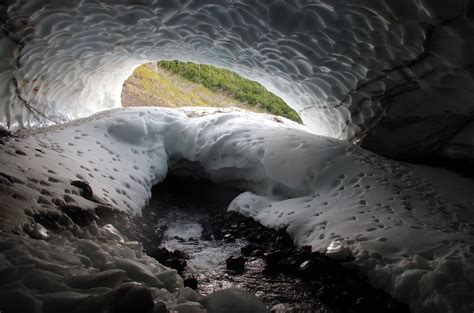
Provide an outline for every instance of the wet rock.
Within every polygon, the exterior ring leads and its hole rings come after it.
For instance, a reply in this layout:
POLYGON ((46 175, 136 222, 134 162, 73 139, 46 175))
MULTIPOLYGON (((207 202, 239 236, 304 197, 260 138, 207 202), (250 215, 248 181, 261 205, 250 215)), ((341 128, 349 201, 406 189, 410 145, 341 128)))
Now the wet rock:
POLYGON ((356 301, 354 305, 354 307, 358 310, 366 310, 370 308, 370 301, 368 298, 364 297, 359 297, 356 301))
POLYGON ((49 236, 49 232, 44 226, 39 223, 33 223, 29 224, 25 224, 23 228, 23 229, 27 234, 33 238, 38 239, 47 239, 49 236))
POLYGON ((299 266, 299 270, 302 275, 303 273, 303 277, 306 274, 312 274, 315 269, 315 262, 311 260, 306 260, 299 266))
POLYGON ((293 243, 289 236, 287 234, 285 230, 279 230, 278 233, 276 240, 276 243, 282 247, 293 248, 293 243))
POLYGON ((245 267, 245 259, 241 256, 235 257, 237 256, 230 256, 226 261, 226 268, 233 271, 243 271, 245 267))
POLYGON ((88 200, 93 200, 93 192, 91 187, 89 183, 85 181, 79 180, 75 180, 70 183, 70 184, 80 189, 81 191, 81 196, 88 200))
POLYGON ((330 243, 326 250, 326 256, 327 256, 335 260, 340 260, 338 261, 346 260, 350 255, 350 250, 346 247, 345 246, 342 241, 338 240, 337 240, 330 243))
POLYGON ((170 258, 172 259, 168 259, 163 262, 164 265, 172 268, 177 270, 179 273, 183 272, 187 265, 187 263, 185 259, 184 259, 170 258))
POLYGON ((264 258, 266 262, 266 270, 271 270, 276 269, 281 260, 284 258, 284 254, 281 250, 278 250, 270 252, 264 254, 264 258))
MULTIPOLYGON (((224 271, 218 271, 210 276, 200 277, 199 288, 211 293, 215 287, 215 282, 227 282, 231 281, 249 290, 261 292, 262 300, 281 312, 309 312, 313 311, 328 312, 408 312, 408 308, 392 299, 386 294, 373 289, 355 270, 346 268, 337 260, 331 259, 318 252, 312 252, 312 246, 296 248, 285 229, 275 230, 266 228, 251 218, 243 216, 235 212, 226 212, 224 207, 214 208, 211 204, 204 208, 188 202, 181 210, 194 209, 204 210, 209 215, 202 219, 201 224, 203 229, 200 240, 212 241, 214 236, 214 244, 225 244, 231 238, 249 242, 240 250, 243 256, 252 258, 246 259, 242 257, 246 271, 236 271, 229 275, 224 271), (370 299, 372 303, 369 307, 365 307, 365 300, 357 300, 361 298, 370 299)), ((170 267, 169 263, 176 262, 174 253, 165 249, 159 253, 166 262, 160 262, 170 267)), ((183 188, 182 184, 177 184, 177 200, 181 201, 183 188)), ((159 219, 162 207, 156 207, 156 212, 159 219)), ((168 209, 175 213, 174 203, 168 209)), ((191 274, 191 268, 187 268, 184 273, 191 274)), ((227 307, 220 312, 232 312, 227 307)), ((196 283, 189 280, 189 285, 196 283)), ((246 312, 241 309, 235 312, 246 312)), ((152 252, 157 247, 153 246, 152 252)))
POLYGON ((174 269, 181 273, 185 269, 187 264, 186 259, 189 259, 189 256, 185 253, 179 250, 175 250, 172 252, 163 247, 160 247, 153 250, 149 255, 164 265, 174 269))
POLYGON ((257 252, 259 250, 259 246, 255 244, 251 243, 250 243, 245 246, 241 248, 241 251, 243 255, 247 257, 252 256, 258 255, 257 252))
POLYGON ((182 251, 176 249, 176 250, 173 251, 173 256, 178 259, 183 259, 187 260, 189 259, 189 255, 182 251))
POLYGON ((149 253, 149 255, 157 260, 157 261, 162 262, 173 257, 173 253, 163 247, 159 247, 152 251, 154 252, 149 253))
POLYGON ((4 144, 3 143, 4 140, 9 139, 7 138, 12 136, 11 132, 2 126, 0 126, 0 143, 4 144))
POLYGON ((60 207, 60 210, 66 214, 74 223, 81 227, 83 227, 87 226, 97 219, 96 215, 91 211, 90 210, 86 210, 77 206, 73 205, 64 205, 60 207))
POLYGON ((224 239, 223 237, 225 243, 230 243, 235 242, 235 238, 229 233, 228 233, 224 235, 224 239))
POLYGON ((192 289, 197 290, 198 286, 198 282, 196 278, 193 276, 189 277, 188 277, 183 280, 183 285, 192 289))

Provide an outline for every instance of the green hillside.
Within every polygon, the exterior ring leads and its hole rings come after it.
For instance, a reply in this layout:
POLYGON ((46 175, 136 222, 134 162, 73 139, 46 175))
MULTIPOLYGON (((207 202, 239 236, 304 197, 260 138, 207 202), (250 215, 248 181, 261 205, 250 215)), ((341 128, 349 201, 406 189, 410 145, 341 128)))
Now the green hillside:
POLYGON ((231 71, 207 65, 197 64, 189 62, 169 61, 162 61, 157 63, 150 63, 139 66, 125 83, 122 93, 122 102, 124 106, 139 106, 143 105, 152 106, 180 107, 184 106, 239 107, 251 111, 268 113, 281 116, 300 122, 299 115, 280 98, 266 90, 263 86, 256 82, 246 79, 231 71))

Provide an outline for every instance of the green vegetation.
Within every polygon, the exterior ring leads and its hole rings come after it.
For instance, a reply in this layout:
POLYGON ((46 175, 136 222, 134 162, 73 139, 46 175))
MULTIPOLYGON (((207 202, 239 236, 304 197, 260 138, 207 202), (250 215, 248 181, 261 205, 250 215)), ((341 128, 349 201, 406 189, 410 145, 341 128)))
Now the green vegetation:
POLYGON ((229 70, 217 68, 209 65, 205 65, 175 61, 162 61, 157 63, 149 63, 138 67, 125 83, 122 92, 122 106, 141 106, 145 105, 152 106, 180 107, 185 106, 199 106, 226 107, 233 106, 257 112, 263 112, 285 117, 300 123, 300 116, 281 99, 268 91, 259 83, 245 79, 229 70))
POLYGON ((209 65, 196 64, 191 62, 169 61, 162 61, 157 64, 162 68, 179 75, 193 82, 201 84, 210 89, 217 92, 222 92, 227 94, 231 97, 239 100, 252 106, 256 109, 260 109, 271 114, 282 116, 301 123, 300 116, 280 98, 267 90, 260 83, 246 79, 231 71, 219 68, 209 65))

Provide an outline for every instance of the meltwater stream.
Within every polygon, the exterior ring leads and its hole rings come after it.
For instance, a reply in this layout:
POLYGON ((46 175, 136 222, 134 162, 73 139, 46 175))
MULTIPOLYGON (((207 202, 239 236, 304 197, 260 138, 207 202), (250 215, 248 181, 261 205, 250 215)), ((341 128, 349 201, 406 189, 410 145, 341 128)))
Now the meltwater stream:
POLYGON ((222 184, 214 184, 204 180, 186 180, 170 177, 153 188, 151 201, 143 210, 144 219, 150 227, 151 239, 144 241, 144 247, 148 254, 169 267, 177 269, 185 280, 185 284, 196 289, 200 294, 207 295, 223 289, 234 288, 246 290, 254 294, 267 305, 271 312, 408 312, 407 307, 395 301, 381 291, 373 289, 356 271, 345 268, 339 263, 326 257, 318 252, 312 252, 308 247, 299 249, 294 247, 292 241, 284 229, 279 230, 267 229, 252 219, 226 210, 228 203, 242 191, 222 184), (241 260, 229 265, 230 257, 241 260))
POLYGON ((187 261, 188 271, 192 273, 201 273, 201 275, 209 275, 224 264, 227 258, 231 256, 240 254, 240 249, 246 245, 247 241, 243 239, 236 239, 231 241, 219 240, 212 238, 203 239, 203 226, 209 218, 209 213, 205 208, 200 208, 203 210, 186 210, 186 207, 169 207, 169 209, 159 213, 162 218, 158 223, 158 227, 162 229, 166 229, 163 234, 163 241, 162 245, 169 250, 178 250, 185 253, 190 257, 187 261))
MULTIPOLYGON (((246 258, 245 270, 241 271, 227 270, 226 261, 229 257, 241 255, 241 249, 249 244, 244 236, 261 230, 252 229, 253 221, 250 226, 248 222, 232 218, 236 213, 226 213, 227 205, 240 191, 221 185, 217 185, 204 181, 184 181, 168 177, 166 181, 154 187, 152 197, 148 205, 143 209, 143 216, 154 221, 155 245, 152 249, 158 246, 158 250, 165 248, 179 257, 186 257, 186 267, 181 270, 179 262, 168 261, 168 266, 177 268, 184 278, 195 277, 198 283, 197 289, 201 294, 206 295, 223 289, 232 288, 244 289, 253 293, 269 307, 272 312, 310 312, 320 306, 311 296, 311 290, 296 277, 279 273, 270 276, 264 275, 265 263, 261 257, 252 257, 246 258)), ((166 264, 166 260, 160 260, 166 264)), ((240 217, 246 220, 251 219, 240 217)))

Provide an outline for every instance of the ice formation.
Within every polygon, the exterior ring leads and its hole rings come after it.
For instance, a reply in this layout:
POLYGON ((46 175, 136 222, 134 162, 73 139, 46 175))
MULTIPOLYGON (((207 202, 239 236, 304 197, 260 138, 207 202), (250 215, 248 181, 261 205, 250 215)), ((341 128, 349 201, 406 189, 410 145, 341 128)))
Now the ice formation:
POLYGON ((217 113, 144 109, 110 111, 72 123, 22 132, 19 137, 0 147, 0 189, 2 238, 0 244, 1 283, 0 298, 22 303, 29 312, 55 304, 72 305, 93 294, 86 302, 98 309, 128 293, 124 300, 141 298, 145 304, 158 299, 180 310, 202 310, 196 295, 180 288, 179 278, 144 255, 111 226, 74 229, 70 238, 54 239, 40 223, 30 223, 35 213, 53 214, 57 207, 78 207, 92 210, 101 202, 136 215, 147 200, 152 185, 163 179, 169 169, 198 162, 208 177, 216 181, 231 181, 250 190, 236 198, 230 207, 273 227, 285 227, 297 243, 343 258, 349 251, 372 282, 408 304, 417 312, 473 312, 474 252, 471 183, 446 172, 392 162, 347 143, 314 135, 318 134, 351 141, 361 140, 364 146, 383 154, 416 156, 430 154, 457 159, 473 159, 473 76, 474 0, 406 0, 292 0, 288 1, 242 0, 203 1, 193 0, 94 0, 72 1, 9 0, 0 2, 0 126, 15 130, 28 126, 58 124, 120 106, 121 85, 135 67, 150 60, 177 59, 225 67, 256 80, 281 97, 301 115, 306 127, 284 121, 240 112, 217 113), (140 282, 151 288, 151 293, 125 280, 140 282), (95 246, 81 247, 81 240, 93 240, 95 246), (29 294, 23 286, 30 286, 36 295, 29 294), (87 180, 92 190, 80 188, 87 180), (96 284, 103 278, 108 285, 96 284), (30 237, 17 236, 25 231, 30 237), (49 283, 39 286, 38 279, 49 283))
POLYGON ((367 144, 371 149, 390 154, 399 154, 429 151, 442 145, 441 153, 451 157, 464 158, 473 156, 470 136, 474 82, 472 75, 474 30, 472 21, 474 9, 473 0, 386 0, 382 1, 348 0, 321 1, 311 0, 273 1, 261 0, 217 1, 168 0, 112 1, 99 0, 71 1, 9 0, 0 4, 0 18, 5 25, 0 33, 0 68, 1 124, 13 128, 41 123, 53 123, 86 116, 104 109, 119 107, 121 85, 136 66, 149 60, 172 59, 189 60, 229 68, 245 76, 259 81, 282 98, 300 114, 305 123, 315 133, 343 139, 357 140, 368 135, 367 144))
MULTIPOLYGON (((454 175, 427 168, 414 168, 384 158, 346 142, 315 135, 305 131, 302 127, 283 119, 239 111, 231 112, 138 108, 114 110, 68 124, 42 129, 24 131, 19 137, 0 147, 3 156, 0 165, 2 175, 0 201, 3 205, 0 220, 4 231, 17 229, 21 224, 31 222, 30 216, 36 212, 52 211, 66 204, 94 210, 98 202, 137 214, 149 196, 151 186, 164 178, 168 170, 184 164, 199 164, 206 176, 217 182, 231 182, 251 190, 237 197, 229 206, 229 210, 237 210, 271 227, 285 227, 297 245, 311 245, 314 250, 326 251, 327 247, 339 256, 347 250, 355 257, 355 262, 376 286, 382 288, 404 302, 409 303, 414 312, 471 312, 474 305, 474 238, 473 217, 468 208, 474 201, 470 191, 473 184, 454 175), (469 186, 454 199, 445 196, 447 186, 436 187, 436 179, 446 181, 447 176, 452 186, 469 186), (75 180, 88 181, 94 195, 86 199, 79 188, 70 184, 75 180)), ((138 272, 133 277, 152 285, 160 285, 146 269, 138 270, 138 265, 125 261, 117 267, 128 274, 138 272)), ((6 245, 6 250, 0 253, 6 265, 15 264, 6 245)), ((45 270, 54 272, 61 269, 49 264, 45 270)), ((100 230, 110 235, 111 230, 100 230)))

